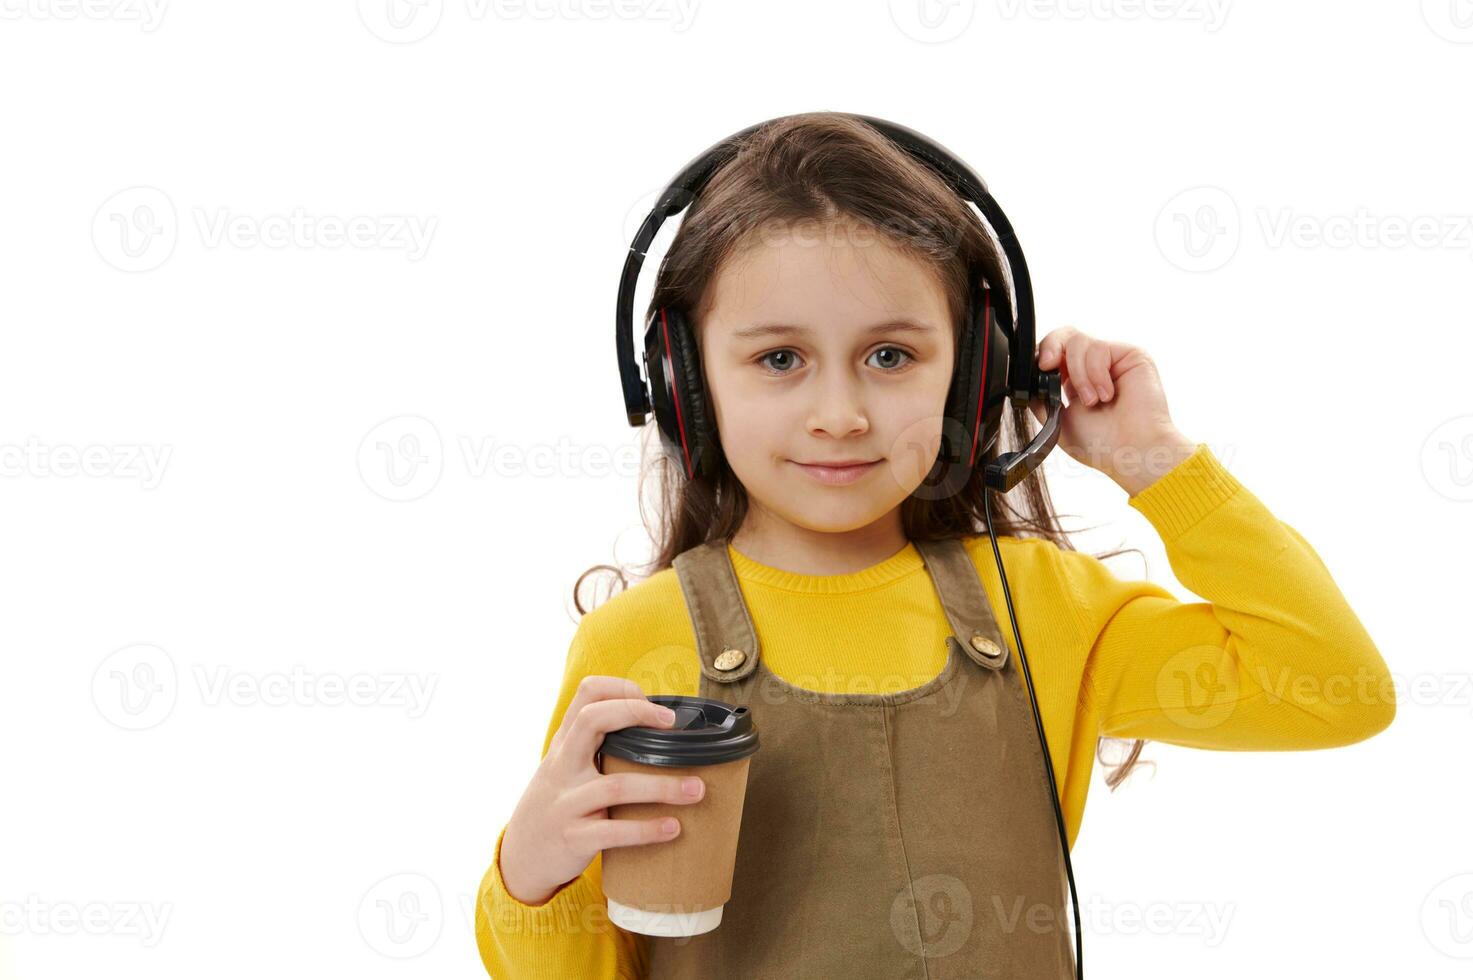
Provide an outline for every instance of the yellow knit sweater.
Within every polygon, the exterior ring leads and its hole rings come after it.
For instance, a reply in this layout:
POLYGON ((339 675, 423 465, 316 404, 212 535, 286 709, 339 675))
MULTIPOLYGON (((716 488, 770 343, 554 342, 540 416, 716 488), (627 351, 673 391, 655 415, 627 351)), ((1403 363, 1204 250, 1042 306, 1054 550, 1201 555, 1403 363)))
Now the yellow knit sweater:
MULTIPOLYGON (((1297 532, 1279 520, 1228 472, 1204 443, 1193 454, 1128 501, 1159 531, 1177 579, 1206 601, 1185 603, 1149 581, 1120 581, 1096 558, 1042 541, 1004 537, 998 540, 1045 727, 1071 847, 1082 819, 1098 737, 1139 738, 1217 750, 1321 749, 1364 740, 1391 724, 1396 698, 1387 666, 1317 554, 1297 532)), ((917 548, 911 545, 858 573, 810 576, 768 567, 729 548, 768 669, 802 688, 836 692, 892 692, 919 686, 943 668, 949 625, 917 548)), ((528 906, 506 893, 498 865, 503 827, 480 887, 474 926, 483 963, 495 980, 636 980, 645 976, 647 938, 610 924, 601 885, 601 857, 541 906, 528 906)), ((649 693, 697 694, 700 676, 693 630, 673 568, 664 570, 607 601, 583 618, 572 641, 559 696, 544 739, 544 755, 581 678, 592 673, 628 677, 649 693)), ((1007 643, 1017 653, 990 541, 984 534, 965 540, 1007 643)))

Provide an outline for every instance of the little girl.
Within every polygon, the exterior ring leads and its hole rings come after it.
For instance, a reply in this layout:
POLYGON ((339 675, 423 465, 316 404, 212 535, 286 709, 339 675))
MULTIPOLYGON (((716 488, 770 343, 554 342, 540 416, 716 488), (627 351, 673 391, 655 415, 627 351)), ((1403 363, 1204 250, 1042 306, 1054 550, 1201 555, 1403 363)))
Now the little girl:
MULTIPOLYGON (((590 612, 582 606, 539 768, 500 835, 480 889, 474 926, 483 963, 495 979, 1075 976, 1062 884, 1085 804, 1095 753, 1103 738, 1135 740, 1111 787, 1134 765, 1145 738, 1208 749, 1304 750, 1355 743, 1387 728, 1395 713, 1388 668, 1313 548, 1172 422, 1156 367, 1142 350, 1059 327, 1037 345, 1037 372, 1058 372, 1067 405, 990 405, 990 423, 942 487, 931 482, 945 445, 955 367, 1000 324, 1022 338, 994 284, 1009 281, 987 228, 936 167, 857 116, 825 112, 784 117, 753 128, 698 192, 663 261, 651 303, 652 330, 669 329, 661 311, 686 310, 708 402, 665 439, 663 494, 647 576, 590 612), (751 704, 763 745, 751 761, 731 900, 717 929, 680 940, 627 931, 610 921, 600 873, 603 849, 672 842, 679 820, 609 819, 608 806, 633 802, 700 803, 701 779, 599 772, 595 755, 607 731, 671 723, 649 694, 698 695, 751 704), (1206 602, 1182 603, 1156 584, 1117 579, 1099 559, 1074 550, 1055 518, 1041 470, 991 498, 988 472, 1034 440, 1034 421, 1056 423, 1058 446, 1111 478, 1159 533, 1177 578, 1206 602), (748 624, 749 641, 726 651, 714 621, 748 624)), ((1032 298, 1011 269, 1021 318, 1032 298)))

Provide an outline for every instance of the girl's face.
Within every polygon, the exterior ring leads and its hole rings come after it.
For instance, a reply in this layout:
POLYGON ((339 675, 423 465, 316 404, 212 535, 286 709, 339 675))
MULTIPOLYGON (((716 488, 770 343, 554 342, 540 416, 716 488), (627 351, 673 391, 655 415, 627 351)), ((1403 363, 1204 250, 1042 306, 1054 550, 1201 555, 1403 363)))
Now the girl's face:
POLYGON ((754 244, 724 263, 716 278, 707 315, 700 324, 702 360, 724 454, 757 513, 809 531, 843 532, 867 528, 890 531, 900 527, 898 507, 924 479, 939 449, 943 414, 953 366, 953 336, 945 294, 933 271, 871 232, 835 227, 816 234, 756 235, 754 244), (829 481, 803 464, 856 461, 876 464, 829 481))

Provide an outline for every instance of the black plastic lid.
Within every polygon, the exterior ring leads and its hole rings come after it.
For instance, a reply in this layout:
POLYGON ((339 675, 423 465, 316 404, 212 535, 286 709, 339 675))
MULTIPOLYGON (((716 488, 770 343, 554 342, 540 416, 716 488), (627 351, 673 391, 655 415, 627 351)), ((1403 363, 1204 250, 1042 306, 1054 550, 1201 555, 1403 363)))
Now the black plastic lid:
POLYGON ((652 766, 689 767, 733 762, 754 754, 758 749, 758 733, 748 707, 736 707, 717 700, 680 695, 652 695, 647 699, 676 711, 675 722, 668 728, 634 726, 607 733, 601 747, 601 753, 652 766))

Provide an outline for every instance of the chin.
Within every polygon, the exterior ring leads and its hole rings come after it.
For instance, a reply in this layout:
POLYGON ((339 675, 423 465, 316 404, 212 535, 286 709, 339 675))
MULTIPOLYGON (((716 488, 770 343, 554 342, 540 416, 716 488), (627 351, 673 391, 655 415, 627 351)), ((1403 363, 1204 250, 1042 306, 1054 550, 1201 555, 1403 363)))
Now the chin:
POLYGON ((868 527, 885 516, 890 509, 871 502, 857 503, 851 506, 813 506, 802 508, 798 512, 784 515, 788 521, 807 530, 826 533, 844 533, 868 527))

